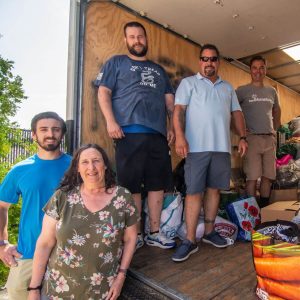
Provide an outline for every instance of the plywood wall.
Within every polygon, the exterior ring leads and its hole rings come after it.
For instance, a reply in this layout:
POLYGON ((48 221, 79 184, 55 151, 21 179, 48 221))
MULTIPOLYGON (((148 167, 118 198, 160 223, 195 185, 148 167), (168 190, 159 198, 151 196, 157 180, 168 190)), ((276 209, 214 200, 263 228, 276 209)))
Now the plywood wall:
MULTIPOLYGON (((104 119, 98 107, 97 98, 97 92, 92 83, 104 62, 113 55, 126 53, 126 49, 124 41, 123 30, 124 24, 130 21, 139 21, 144 25, 147 31, 149 46, 149 58, 162 65, 168 73, 174 86, 178 86, 181 78, 194 74, 197 70, 197 58, 199 54, 199 47, 192 44, 183 39, 176 36, 138 17, 133 15, 111 3, 91 2, 88 6, 86 13, 86 27, 84 47, 84 63, 82 117, 82 143, 91 142, 97 143, 104 147, 108 152, 111 159, 114 155, 112 142, 106 133, 106 127, 104 119)), ((173 156, 174 164, 179 160, 173 156)))
MULTIPOLYGON (((99 109, 97 101, 97 92, 93 85, 93 83, 101 67, 106 60, 112 56, 118 54, 123 54, 127 52, 124 41, 123 30, 124 24, 130 21, 137 21, 143 24, 147 31, 149 46, 149 58, 162 65, 168 73, 174 86, 177 87, 181 79, 198 71, 198 65, 199 47, 182 38, 175 35, 137 16, 130 13, 110 2, 101 2, 94 1, 87 4, 84 44, 84 63, 83 86, 82 113, 82 134, 81 139, 82 143, 92 142, 97 143, 106 149, 111 159, 115 156, 111 139, 107 136, 105 121, 99 109)), ((300 114, 300 95, 295 93, 272 81, 268 82, 276 87, 281 99, 283 114, 282 120, 285 122, 300 114)), ((246 84, 250 79, 249 74, 224 61, 222 61, 219 73, 222 77, 232 83, 235 88, 240 85, 246 84)), ((233 153, 233 166, 238 166, 240 162, 235 153, 233 153)), ((177 164, 178 158, 172 150, 173 165, 177 164)), ((236 144, 238 140, 233 135, 233 144, 236 144)))

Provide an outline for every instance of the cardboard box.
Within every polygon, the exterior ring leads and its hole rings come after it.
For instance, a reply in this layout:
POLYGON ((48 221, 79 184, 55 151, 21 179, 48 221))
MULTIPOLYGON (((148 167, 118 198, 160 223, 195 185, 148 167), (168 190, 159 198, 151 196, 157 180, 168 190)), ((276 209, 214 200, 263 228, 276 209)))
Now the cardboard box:
POLYGON ((275 190, 271 190, 270 201, 270 203, 273 203, 279 201, 289 201, 298 200, 298 189, 296 188, 292 189, 287 189, 275 190))
POLYGON ((291 221, 291 220, 298 212, 300 208, 300 202, 298 201, 280 201, 272 204, 261 209, 261 222, 272 221, 274 221, 278 219, 280 220, 284 220, 291 221))

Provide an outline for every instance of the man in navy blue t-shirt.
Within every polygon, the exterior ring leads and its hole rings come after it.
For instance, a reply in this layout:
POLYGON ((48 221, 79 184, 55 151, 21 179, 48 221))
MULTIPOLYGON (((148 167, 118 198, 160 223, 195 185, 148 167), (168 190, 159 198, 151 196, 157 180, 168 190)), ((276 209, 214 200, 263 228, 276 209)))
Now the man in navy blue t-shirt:
MULTIPOLYGON (((129 53, 125 55, 117 55, 108 60, 97 77, 96 84, 99 88, 98 93, 99 104, 107 124, 108 135, 115 140, 115 153, 118 183, 130 190, 140 212, 142 208, 141 199, 142 184, 148 193, 148 203, 150 219, 150 232, 146 235, 145 240, 148 245, 164 248, 171 248, 175 246, 175 242, 165 237, 159 230, 164 190, 171 188, 171 165, 169 145, 174 142, 174 134, 172 121, 167 129, 167 115, 171 121, 174 108, 174 92, 166 73, 162 67, 146 58, 148 48, 146 31, 142 24, 135 22, 129 22, 124 27, 125 42, 129 53)), ((143 237, 140 229, 138 236, 137 248, 143 246, 143 237)))

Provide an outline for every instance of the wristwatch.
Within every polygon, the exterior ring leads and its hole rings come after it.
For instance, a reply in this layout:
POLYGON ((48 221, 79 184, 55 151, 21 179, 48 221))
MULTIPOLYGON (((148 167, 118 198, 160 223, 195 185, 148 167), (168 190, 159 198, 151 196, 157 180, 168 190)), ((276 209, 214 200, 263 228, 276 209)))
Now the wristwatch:
POLYGON ((241 135, 240 140, 245 140, 247 143, 247 137, 246 136, 242 136, 241 135))
POLYGON ((8 240, 0 240, 0 246, 3 246, 9 244, 8 240))

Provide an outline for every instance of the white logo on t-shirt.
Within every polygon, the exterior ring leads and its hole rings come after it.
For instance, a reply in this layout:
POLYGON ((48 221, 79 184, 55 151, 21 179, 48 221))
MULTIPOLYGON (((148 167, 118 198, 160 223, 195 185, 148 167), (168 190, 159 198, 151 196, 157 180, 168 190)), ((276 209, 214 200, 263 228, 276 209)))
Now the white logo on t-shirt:
POLYGON ((141 74, 142 81, 140 83, 141 85, 150 86, 155 88, 156 86, 156 84, 154 82, 154 76, 153 76, 151 71, 143 71, 141 74))
POLYGON ((259 97, 255 94, 252 94, 252 99, 249 99, 249 103, 256 102, 269 102, 273 103, 273 100, 269 98, 257 98, 259 97))
POLYGON ((148 86, 154 88, 156 88, 155 77, 154 75, 156 74, 160 77, 160 73, 156 70, 153 68, 149 67, 131 66, 130 70, 134 72, 139 71, 141 72, 141 81, 139 84, 144 86, 148 86))
POLYGON ((101 73, 98 73, 96 80, 100 81, 103 75, 103 72, 99 72, 101 73))

